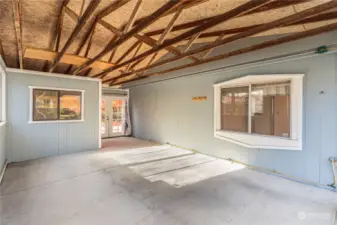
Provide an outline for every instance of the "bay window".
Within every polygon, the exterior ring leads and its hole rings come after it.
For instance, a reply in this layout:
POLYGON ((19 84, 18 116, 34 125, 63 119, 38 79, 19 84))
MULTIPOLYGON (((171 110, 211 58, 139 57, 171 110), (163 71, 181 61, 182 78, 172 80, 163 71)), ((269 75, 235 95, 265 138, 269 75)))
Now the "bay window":
POLYGON ((250 148, 266 148, 275 149, 298 150, 302 149, 302 83, 303 75, 299 74, 293 75, 251 75, 231 80, 214 85, 215 98, 214 107, 215 111, 214 126, 214 136, 250 148))

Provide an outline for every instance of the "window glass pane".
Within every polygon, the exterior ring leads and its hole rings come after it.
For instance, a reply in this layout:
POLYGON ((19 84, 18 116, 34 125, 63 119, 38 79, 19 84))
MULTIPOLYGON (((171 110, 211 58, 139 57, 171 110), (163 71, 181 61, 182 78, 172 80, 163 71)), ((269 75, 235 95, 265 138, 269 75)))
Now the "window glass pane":
POLYGON ((58 93, 57 91, 49 90, 42 90, 36 89, 34 90, 33 91, 33 119, 34 121, 47 120, 57 120, 58 118, 58 93))
POLYGON ((235 88, 226 88, 221 90, 221 129, 224 130, 244 132, 248 132, 248 106, 249 94, 248 96, 249 88, 247 87, 239 87, 235 88))
POLYGON ((83 93, 76 91, 60 91, 60 120, 80 120, 81 118, 81 94, 83 93))
POLYGON ((279 136, 286 137, 290 137, 290 82, 285 82, 283 83, 279 83, 256 85, 252 85, 251 101, 252 125, 252 133, 267 135, 279 136))
POLYGON ((112 118, 112 128, 113 132, 117 132, 117 133, 122 131, 122 110, 123 100, 113 100, 112 103, 112 109, 113 113, 112 118))
POLYGON ((101 132, 104 134, 106 132, 105 121, 105 116, 106 118, 105 113, 105 100, 102 100, 101 103, 101 132))

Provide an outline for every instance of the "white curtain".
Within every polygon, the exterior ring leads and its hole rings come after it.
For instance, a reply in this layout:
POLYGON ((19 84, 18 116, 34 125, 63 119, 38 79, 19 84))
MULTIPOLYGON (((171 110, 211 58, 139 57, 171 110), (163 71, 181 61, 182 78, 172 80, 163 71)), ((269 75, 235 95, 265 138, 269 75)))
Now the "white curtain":
POLYGON ((131 135, 131 121, 129 111, 129 104, 128 100, 125 100, 124 109, 125 115, 124 122, 122 128, 122 134, 125 136, 131 135))

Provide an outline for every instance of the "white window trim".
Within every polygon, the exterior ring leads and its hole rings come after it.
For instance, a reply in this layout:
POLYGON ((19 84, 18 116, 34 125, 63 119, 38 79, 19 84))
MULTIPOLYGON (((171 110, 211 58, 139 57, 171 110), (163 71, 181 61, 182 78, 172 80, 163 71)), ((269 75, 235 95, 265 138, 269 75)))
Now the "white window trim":
POLYGON ((49 123, 73 123, 84 122, 84 94, 85 90, 75 89, 60 88, 54 87, 33 86, 32 86, 29 86, 29 119, 28 123, 30 124, 49 123), (82 92, 81 93, 81 119, 79 120, 54 120, 38 121, 34 121, 33 118, 33 90, 35 89, 55 90, 72 91, 82 92))
POLYGON ((214 137, 228 141, 248 148, 267 149, 290 150, 302 150, 302 137, 303 103, 303 78, 304 74, 273 74, 269 75, 249 75, 216 84, 214 85, 214 137), (257 84, 266 83, 287 81, 287 80, 291 82, 290 86, 291 92, 290 100, 291 99, 290 138, 279 137, 275 136, 263 135, 221 130, 221 88, 237 87, 244 86, 249 86, 252 84, 257 84))

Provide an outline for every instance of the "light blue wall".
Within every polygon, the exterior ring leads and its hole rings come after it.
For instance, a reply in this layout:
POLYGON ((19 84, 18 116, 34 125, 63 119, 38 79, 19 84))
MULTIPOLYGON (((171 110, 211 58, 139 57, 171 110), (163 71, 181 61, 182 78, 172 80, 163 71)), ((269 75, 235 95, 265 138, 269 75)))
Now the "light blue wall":
MULTIPOLYGON (((143 81, 134 82, 130 84, 130 101, 133 135, 136 137, 174 144, 225 158, 231 158, 252 165, 271 169, 298 178, 318 182, 322 184, 331 184, 333 180, 331 168, 328 159, 332 156, 337 156, 337 86, 336 82, 337 54, 319 56, 238 69, 204 73, 194 76, 173 79, 150 84, 140 85, 143 81), (303 130, 303 151, 258 149, 248 149, 213 137, 213 84, 240 76, 251 74, 277 74, 280 73, 304 73, 304 99, 303 130), (192 96, 207 96, 207 101, 192 101, 192 96), (325 94, 320 94, 321 90, 325 94)), ((153 81, 201 71, 209 69, 263 58, 310 48, 314 48, 323 44, 337 43, 336 32, 307 39, 230 59, 200 66, 196 68, 179 71, 160 77, 150 78, 153 81)), ((242 45, 249 45, 255 42, 260 42, 264 37, 241 42, 242 45)), ((222 48, 220 51, 229 51, 222 48)), ((236 48, 232 44, 231 48, 236 48)))
POLYGON ((7 71, 7 83, 8 101, 7 105, 8 116, 7 114, 8 125, 7 146, 8 158, 10 162, 20 161, 63 154, 95 149, 99 148, 99 82, 95 81, 83 80, 45 76, 7 71), (29 92, 29 86, 53 87, 57 88, 76 89, 84 90, 84 122, 66 123, 51 123, 29 124, 29 105, 30 101, 29 92))

